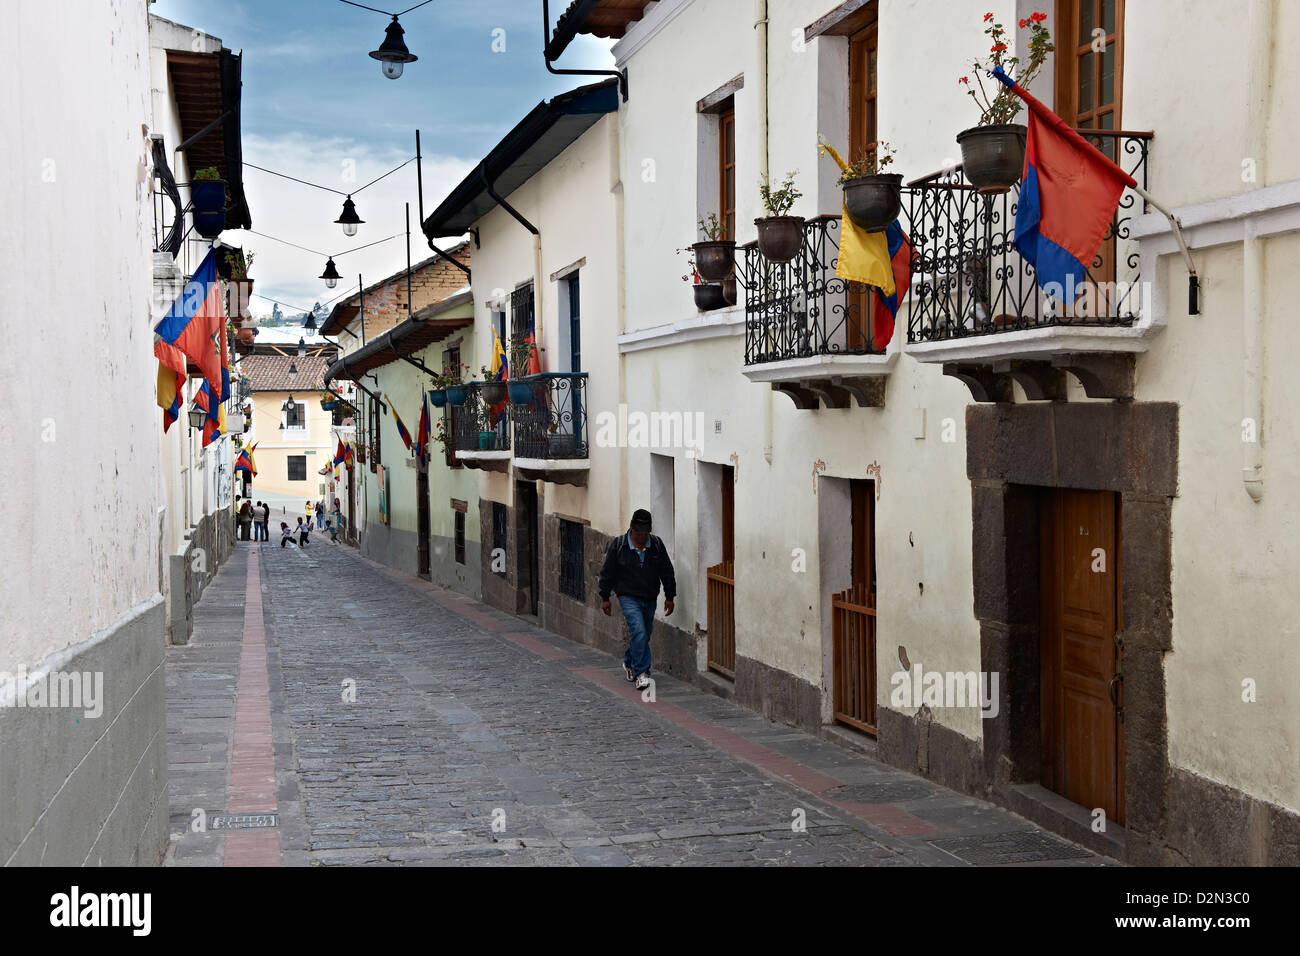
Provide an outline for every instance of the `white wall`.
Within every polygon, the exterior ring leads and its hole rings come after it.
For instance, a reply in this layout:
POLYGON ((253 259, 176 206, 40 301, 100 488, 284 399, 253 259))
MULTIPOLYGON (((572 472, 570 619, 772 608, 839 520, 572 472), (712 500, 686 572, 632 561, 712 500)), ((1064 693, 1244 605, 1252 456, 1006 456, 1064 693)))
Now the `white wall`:
POLYGON ((27 2, 9 5, 0 70, 0 102, 7 135, 0 137, 1 198, 9 226, 0 232, 0 299, 6 303, 0 322, 14 364, 0 380, 0 458, 8 464, 2 518, 16 553, 0 583, 0 670, 15 670, 110 627, 159 591, 156 501, 160 416, 155 401, 156 364, 152 354, 148 140, 142 131, 150 114, 148 43, 144 0, 127 0, 114 4, 83 4, 58 29, 59 62, 66 68, 50 69, 50 16, 49 5, 27 2))

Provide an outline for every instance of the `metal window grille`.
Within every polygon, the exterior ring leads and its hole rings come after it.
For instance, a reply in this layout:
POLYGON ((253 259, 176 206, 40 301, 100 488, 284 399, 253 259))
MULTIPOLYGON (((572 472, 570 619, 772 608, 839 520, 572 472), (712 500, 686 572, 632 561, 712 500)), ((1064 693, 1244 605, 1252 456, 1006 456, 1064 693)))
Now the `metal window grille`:
POLYGON ((579 601, 585 601, 584 527, 580 523, 563 519, 559 521, 560 537, 559 589, 561 593, 579 601))

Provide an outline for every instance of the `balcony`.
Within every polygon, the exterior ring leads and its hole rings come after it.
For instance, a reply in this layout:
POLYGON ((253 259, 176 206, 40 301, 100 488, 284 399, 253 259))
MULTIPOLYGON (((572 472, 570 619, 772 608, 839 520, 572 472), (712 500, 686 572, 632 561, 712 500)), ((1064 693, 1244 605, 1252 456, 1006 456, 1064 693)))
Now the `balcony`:
POLYGON ((840 216, 820 216, 805 222, 803 248, 789 263, 773 263, 759 253, 756 242, 745 245, 740 280, 745 288, 745 376, 755 382, 769 382, 773 390, 788 395, 800 409, 847 408, 854 399, 861 407, 883 406, 885 385, 894 356, 873 342, 872 330, 877 320, 874 297, 868 288, 835 276, 840 230, 840 216))
MULTIPOLYGON (((907 307, 907 353, 921 362, 943 363, 944 372, 966 383, 977 401, 1011 401, 1013 380, 1031 400, 1063 400, 1066 396, 1066 371, 1077 378, 1090 398, 1132 398, 1134 354, 1145 351, 1155 331, 1147 283, 1141 282, 1139 250, 1129 231, 1133 216, 1145 211, 1135 190, 1126 190, 1081 287, 1050 298, 1038 287, 1032 266, 1021 258, 1013 243, 1019 186, 1002 195, 982 196, 964 178, 960 166, 910 183, 903 191, 904 223, 915 245, 910 301, 907 307)), ((1150 132, 1078 130, 1083 136, 1113 159, 1145 189, 1150 132)))
POLYGON ((454 457, 466 467, 503 473, 508 472, 511 458, 510 406, 503 401, 490 406, 483 394, 484 382, 465 383, 467 399, 462 406, 453 406, 449 403, 444 409, 444 430, 454 438, 454 457))
POLYGON ((544 373, 523 379, 534 395, 529 405, 512 405, 511 412, 515 428, 515 470, 522 478, 585 486, 590 465, 586 399, 587 373, 544 373))

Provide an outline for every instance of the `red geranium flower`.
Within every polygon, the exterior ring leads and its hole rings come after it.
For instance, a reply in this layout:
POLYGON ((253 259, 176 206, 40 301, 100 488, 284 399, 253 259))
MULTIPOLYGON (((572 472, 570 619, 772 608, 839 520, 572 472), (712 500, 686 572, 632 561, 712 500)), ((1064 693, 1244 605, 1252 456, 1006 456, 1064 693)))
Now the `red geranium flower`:
POLYGON ((1022 19, 1019 22, 1019 28, 1024 29, 1029 21, 1022 19))
POLYGON ((984 22, 987 22, 993 19, 993 13, 989 12, 984 15, 984 22))
POLYGON ((969 76, 964 76, 959 79, 959 83, 965 84, 969 84, 969 76))
POLYGON ((999 52, 1004 51, 1008 48, 1006 44, 999 43, 992 46, 990 49, 991 52, 999 52))
POLYGON ((1039 22, 1043 21, 1047 19, 1047 15, 1043 12, 1036 12, 1030 16, 1030 20, 1033 22, 1039 22))

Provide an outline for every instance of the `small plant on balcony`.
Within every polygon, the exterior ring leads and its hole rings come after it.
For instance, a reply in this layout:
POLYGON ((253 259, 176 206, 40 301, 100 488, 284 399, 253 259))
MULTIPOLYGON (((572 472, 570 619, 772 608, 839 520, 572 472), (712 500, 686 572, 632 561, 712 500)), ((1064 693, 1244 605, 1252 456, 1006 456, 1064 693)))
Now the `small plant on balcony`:
MULTIPOLYGON (((442 408, 448 404, 448 389, 452 387, 460 387, 463 380, 463 371, 468 370, 468 366, 463 365, 457 366, 445 366, 441 373, 432 374, 429 394, 430 400, 435 407, 442 408)), ((464 391, 462 387, 460 391, 461 401, 452 403, 458 405, 464 403, 464 391)))
POLYGON ((488 366, 484 365, 479 368, 479 379, 483 382, 481 393, 485 401, 490 405, 496 405, 506 399, 506 383, 502 381, 497 381, 494 374, 488 366))
POLYGON ((1006 30, 991 12, 985 14, 985 32, 991 41, 988 60, 972 60, 974 86, 968 74, 957 80, 980 109, 979 125, 958 133, 957 142, 961 147, 966 178, 984 194, 1004 193, 1021 178, 1027 129, 1014 121, 1023 106, 1022 100, 1000 82, 989 80, 996 88, 991 96, 983 78, 998 66, 1022 88, 1026 88, 1041 70, 1049 53, 1054 50, 1050 32, 1044 25, 1047 15, 1037 11, 1019 22, 1020 29, 1029 29, 1028 56, 1022 63, 1021 58, 1011 54, 1006 30))
POLYGON ((788 262, 796 256, 802 246, 804 217, 788 215, 795 203, 802 195, 795 185, 796 171, 788 172, 780 185, 774 188, 766 176, 760 183, 760 195, 766 216, 755 220, 758 233, 758 246, 760 253, 773 262, 782 263, 788 262))
POLYGON ((510 341, 509 354, 510 380, 507 384, 508 399, 511 405, 529 406, 534 402, 534 387, 525 380, 529 374, 529 370, 538 351, 536 344, 527 337, 513 336, 510 341))
POLYGON ((734 267, 735 242, 726 236, 726 224, 721 221, 716 213, 710 212, 704 217, 698 220, 698 227, 705 239, 695 243, 692 248, 698 271, 704 280, 715 282, 726 279, 734 267))
POLYGON ((884 141, 868 144, 863 155, 843 166, 839 183, 844 189, 844 205, 846 213, 857 226, 870 232, 884 231, 896 218, 901 210, 901 175, 883 171, 894 162, 894 149, 884 141))

